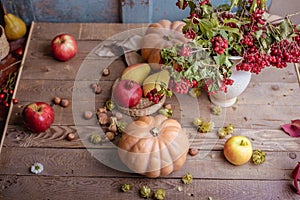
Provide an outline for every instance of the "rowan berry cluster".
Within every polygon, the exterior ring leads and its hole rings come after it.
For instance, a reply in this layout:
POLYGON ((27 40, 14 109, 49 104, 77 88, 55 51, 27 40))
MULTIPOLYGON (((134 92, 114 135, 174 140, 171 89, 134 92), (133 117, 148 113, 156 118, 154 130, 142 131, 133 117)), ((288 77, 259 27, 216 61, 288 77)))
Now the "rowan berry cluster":
POLYGON ((198 82, 195 80, 193 80, 191 81, 185 78, 182 78, 182 79, 178 81, 170 80, 169 86, 172 91, 180 94, 187 94, 191 88, 197 87, 198 86, 198 82))
POLYGON ((14 73, 9 75, 7 80, 6 81, 2 86, 0 89, 0 104, 6 107, 9 107, 11 101, 15 104, 19 103, 17 99, 12 99, 13 93, 14 93, 14 89, 13 89, 15 84, 17 73, 14 73))
POLYGON ((218 54, 223 54, 225 51, 227 47, 228 49, 228 41, 224 38, 221 36, 216 36, 212 38, 211 41, 213 50, 218 54))

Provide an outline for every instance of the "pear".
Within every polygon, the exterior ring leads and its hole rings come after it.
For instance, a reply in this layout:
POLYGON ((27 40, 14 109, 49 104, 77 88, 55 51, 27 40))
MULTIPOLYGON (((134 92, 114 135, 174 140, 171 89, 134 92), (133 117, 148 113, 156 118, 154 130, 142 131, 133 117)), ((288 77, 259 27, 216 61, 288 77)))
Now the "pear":
POLYGON ((155 88, 159 91, 164 87, 167 88, 169 84, 170 76, 170 75, 169 71, 165 70, 161 70, 161 71, 154 73, 150 75, 144 80, 143 85, 143 92, 144 96, 146 96, 148 92, 155 88))
POLYGON ((149 64, 147 63, 139 63, 131 65, 124 69, 121 76, 121 80, 131 80, 135 81, 141 85, 146 77, 150 74, 151 70, 151 68, 149 64))
POLYGON ((27 29, 26 25, 23 20, 16 16, 10 13, 7 13, 2 3, 2 7, 4 12, 5 32, 6 36, 8 40, 16 40, 22 38, 26 33, 27 29))

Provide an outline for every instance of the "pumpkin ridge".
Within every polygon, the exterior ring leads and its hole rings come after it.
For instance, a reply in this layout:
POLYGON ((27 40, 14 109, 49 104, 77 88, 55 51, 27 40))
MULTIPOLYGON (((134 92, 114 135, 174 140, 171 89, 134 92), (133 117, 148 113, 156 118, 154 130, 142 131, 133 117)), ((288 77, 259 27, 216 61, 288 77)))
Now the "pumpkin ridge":
POLYGON ((161 174, 165 174, 164 175, 169 173, 173 171, 173 167, 172 165, 173 161, 170 153, 168 149, 168 146, 164 143, 166 142, 160 141, 160 150, 161 156, 160 154, 161 158, 161 174), (162 163, 163 160, 166 164, 162 163), (165 152, 163 151, 164 149, 165 151, 165 152), (171 170, 170 168, 171 166, 171 170))
POLYGON ((154 138, 152 141, 152 148, 150 153, 149 154, 149 159, 147 159, 148 161, 147 169, 146 173, 153 173, 157 175, 155 176, 159 176, 160 174, 161 165, 160 158, 160 153, 159 142, 157 138, 154 138))

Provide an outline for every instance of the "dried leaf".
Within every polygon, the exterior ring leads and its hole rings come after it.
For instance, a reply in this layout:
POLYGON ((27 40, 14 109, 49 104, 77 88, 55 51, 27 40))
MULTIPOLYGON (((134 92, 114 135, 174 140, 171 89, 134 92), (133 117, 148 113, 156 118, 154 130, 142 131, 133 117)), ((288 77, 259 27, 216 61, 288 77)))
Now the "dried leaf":
POLYGON ((137 53, 138 52, 132 51, 130 52, 125 53, 125 59, 128 66, 139 63, 141 63, 145 62, 142 57, 142 56, 137 53))
POLYGON ((300 119, 295 119, 297 120, 292 120, 291 123, 282 125, 281 128, 292 137, 300 137, 300 119))
POLYGON ((297 195, 298 193, 300 196, 300 189, 298 183, 299 180, 300 182, 300 162, 298 162, 297 166, 295 168, 292 173, 292 177, 294 180, 294 186, 297 191, 297 195))

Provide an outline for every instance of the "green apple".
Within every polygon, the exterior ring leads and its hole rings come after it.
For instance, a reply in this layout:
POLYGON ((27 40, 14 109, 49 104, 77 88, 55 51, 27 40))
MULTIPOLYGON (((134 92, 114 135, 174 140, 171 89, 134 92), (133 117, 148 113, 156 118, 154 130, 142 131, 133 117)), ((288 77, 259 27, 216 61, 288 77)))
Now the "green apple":
POLYGON ((146 77, 150 74, 151 70, 151 68, 149 64, 147 63, 137 63, 139 64, 134 64, 129 66, 124 69, 121 76, 121 80, 131 80, 136 82, 141 85, 146 77))
POLYGON ((227 160, 231 163, 235 165, 242 165, 248 162, 250 159, 252 155, 252 145, 250 141, 247 137, 239 135, 238 135, 230 137, 225 143, 224 146, 224 155, 227 160))

